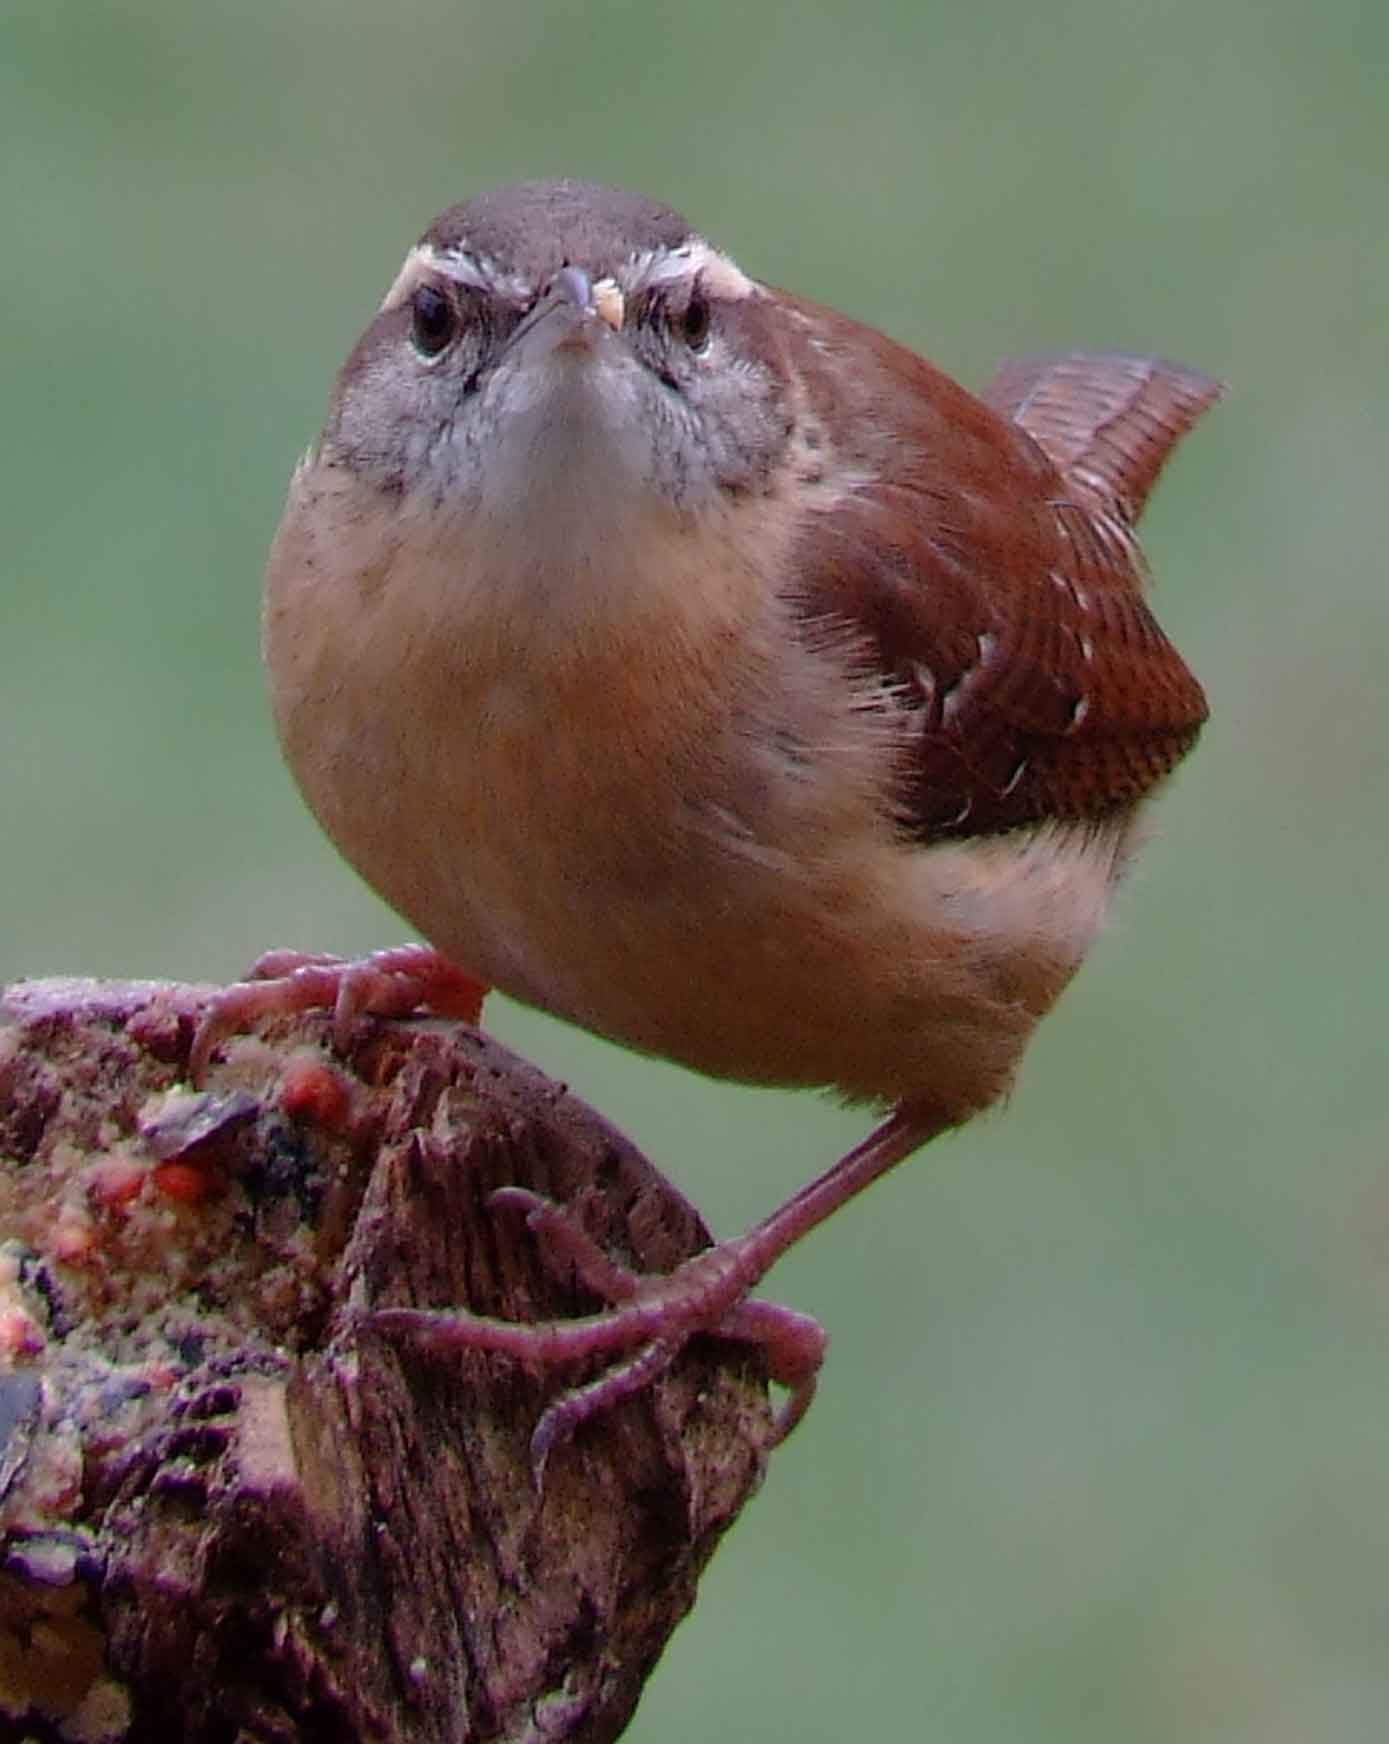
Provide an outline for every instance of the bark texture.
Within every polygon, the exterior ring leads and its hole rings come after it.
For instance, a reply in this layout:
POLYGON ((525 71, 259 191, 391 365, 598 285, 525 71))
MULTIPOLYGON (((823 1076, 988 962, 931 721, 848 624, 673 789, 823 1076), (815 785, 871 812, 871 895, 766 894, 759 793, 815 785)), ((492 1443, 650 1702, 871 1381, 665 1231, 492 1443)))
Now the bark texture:
POLYGON ((771 1424, 758 1365, 741 1348, 703 1340, 657 1385, 590 1424, 552 1454, 541 1494, 531 1482, 527 1440, 547 1399, 583 1374, 534 1375, 504 1356, 435 1356, 357 1324, 361 1304, 466 1305, 522 1321, 590 1312, 599 1304, 547 1274, 520 1217, 487 1208, 492 1189, 516 1181, 578 1209, 589 1231, 617 1257, 644 1270, 666 1270, 708 1241, 697 1216, 630 1145, 573 1097, 473 1029, 428 1021, 367 1024, 347 1059, 331 1055, 321 1019, 289 1019, 233 1044, 198 1091, 184 1077, 189 1040, 208 988, 48 980, 0 989, 0 1740, 255 1744, 613 1739, 622 1729, 715 1544, 760 1481, 771 1424))

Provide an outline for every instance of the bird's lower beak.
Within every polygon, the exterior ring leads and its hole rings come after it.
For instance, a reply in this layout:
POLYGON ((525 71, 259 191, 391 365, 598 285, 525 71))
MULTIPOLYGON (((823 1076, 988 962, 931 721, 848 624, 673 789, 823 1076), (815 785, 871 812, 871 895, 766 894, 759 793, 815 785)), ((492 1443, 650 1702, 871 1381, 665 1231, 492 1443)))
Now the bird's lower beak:
POLYGON ((513 345, 543 328, 553 350, 589 350, 602 339, 604 327, 616 333, 621 330, 625 312, 624 298, 616 283, 610 277, 594 282, 582 268, 565 265, 552 279, 533 310, 512 338, 513 345))

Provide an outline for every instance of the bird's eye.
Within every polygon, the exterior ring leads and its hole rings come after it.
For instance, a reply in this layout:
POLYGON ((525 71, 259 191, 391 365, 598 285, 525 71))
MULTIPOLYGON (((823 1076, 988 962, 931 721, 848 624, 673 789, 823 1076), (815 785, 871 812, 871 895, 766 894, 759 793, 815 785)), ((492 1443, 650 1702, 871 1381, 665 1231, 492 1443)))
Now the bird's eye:
POLYGON ((702 349, 709 337, 712 315, 710 302, 707 296, 696 287, 692 292, 681 319, 680 328, 682 339, 693 351, 702 349))
POLYGON ((448 297, 434 286, 425 284, 417 288, 412 297, 412 342, 421 356, 427 359, 437 357, 446 349, 456 335, 457 321, 454 308, 448 297))

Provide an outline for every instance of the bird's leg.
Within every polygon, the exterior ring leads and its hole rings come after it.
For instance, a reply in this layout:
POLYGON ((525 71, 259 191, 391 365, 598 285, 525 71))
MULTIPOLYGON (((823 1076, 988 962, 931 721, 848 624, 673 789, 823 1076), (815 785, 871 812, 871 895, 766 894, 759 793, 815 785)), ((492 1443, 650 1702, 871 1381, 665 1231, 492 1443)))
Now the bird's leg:
MULTIPOLYGON (((616 1359, 593 1380, 564 1392, 544 1412, 532 1437, 532 1464, 538 1483, 551 1449, 591 1417, 649 1384, 670 1366, 690 1338, 702 1332, 759 1346, 771 1378, 790 1393, 775 1423, 778 1442, 799 1422, 812 1400, 827 1341, 818 1321, 786 1307, 751 1298, 749 1293, 781 1255, 846 1202, 952 1123, 921 1104, 903 1103, 854 1148, 743 1235, 711 1246, 667 1274, 639 1274, 605 1256, 569 1211, 521 1187, 503 1187, 491 1197, 493 1205, 522 1210, 548 1269, 566 1281, 574 1279, 610 1306, 596 1314, 563 1321, 516 1323, 471 1314, 468 1310, 383 1307, 364 1316, 378 1330, 408 1334, 436 1350, 494 1350, 542 1368, 598 1355, 616 1359)), ((259 958, 247 980, 226 987, 212 999, 193 1039, 189 1072, 197 1081, 221 1040, 260 1017, 330 1007, 337 1046, 346 1048, 354 1020, 363 1013, 401 1017, 421 1007, 475 1023, 487 988, 425 945, 405 945, 357 960, 276 950, 259 958)))
POLYGON ((532 1439, 532 1463, 538 1479, 551 1448, 597 1412, 640 1389, 668 1367, 691 1336, 702 1332, 760 1345, 772 1377, 791 1392, 776 1425, 778 1441, 799 1421, 809 1404, 827 1340, 817 1321, 783 1307, 751 1298, 748 1293, 785 1251, 871 1183, 951 1123, 913 1104, 903 1104, 835 1164, 742 1235, 710 1247, 667 1274, 637 1274, 609 1259, 566 1210, 520 1187, 502 1188, 491 1202, 522 1210, 549 1268, 563 1278, 573 1277, 611 1306, 596 1315, 525 1325, 473 1315, 464 1309, 379 1308, 365 1318, 383 1331, 408 1333, 435 1349, 490 1349, 542 1367, 594 1356, 631 1356, 610 1366, 593 1381, 562 1394, 544 1413, 532 1439))
POLYGON ((260 957, 245 980, 222 988, 210 1002, 194 1036, 188 1069, 195 1083, 202 1077, 219 1042, 260 1018, 326 1007, 334 1012, 334 1041, 341 1050, 347 1046, 355 1019, 367 1012, 380 1016, 405 1016, 423 1006, 441 1016, 476 1023, 488 987, 425 945, 407 944, 354 960, 277 949, 260 957))

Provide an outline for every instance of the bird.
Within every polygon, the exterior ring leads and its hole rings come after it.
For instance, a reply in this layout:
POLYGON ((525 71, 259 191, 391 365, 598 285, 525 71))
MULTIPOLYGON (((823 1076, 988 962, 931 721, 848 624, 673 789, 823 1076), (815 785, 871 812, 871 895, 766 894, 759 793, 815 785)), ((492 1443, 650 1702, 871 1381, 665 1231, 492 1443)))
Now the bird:
POLYGON ((411 249, 335 382, 322 435, 296 468, 267 567, 262 640, 274 718, 287 762, 310 808, 348 862, 424 939, 353 964, 276 952, 214 1002, 193 1047, 200 1069, 228 1032, 266 1011, 335 1004, 340 1036, 356 1012, 427 1008, 471 1016, 488 986, 633 1049, 721 1079, 828 1090, 879 1115, 865 1139, 744 1234, 716 1243, 667 1276, 637 1276, 601 1253, 566 1210, 516 1186, 494 1196, 609 1306, 573 1321, 512 1325, 453 1306, 372 1310, 377 1328, 444 1348, 500 1350, 546 1367, 602 1357, 598 1377, 558 1394, 531 1438, 537 1472, 558 1440, 663 1372, 697 1331, 758 1343, 788 1395, 775 1431, 783 1437, 808 1408, 827 1339, 814 1319, 750 1294, 780 1254, 898 1163, 1007 1094, 1030 1036, 1080 966, 1145 831, 1148 802, 1195 742, 1208 713, 1203 690, 1152 615, 1135 525, 1170 450, 1223 391, 1206 373, 1146 355, 1077 351, 1009 359, 979 396, 873 327, 753 277, 663 202, 580 179, 505 185, 446 210, 411 249))

